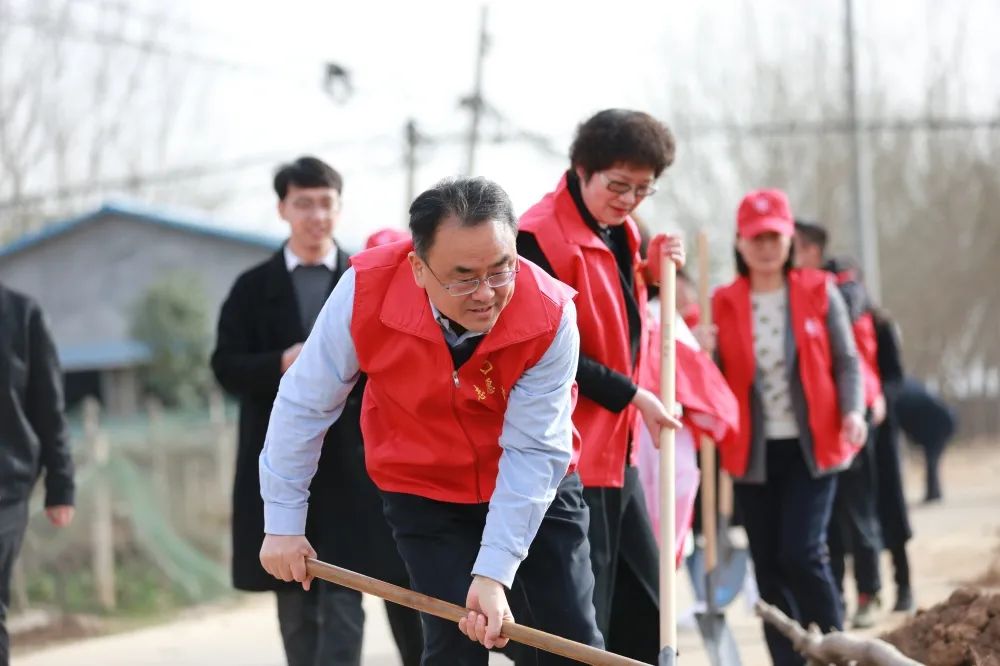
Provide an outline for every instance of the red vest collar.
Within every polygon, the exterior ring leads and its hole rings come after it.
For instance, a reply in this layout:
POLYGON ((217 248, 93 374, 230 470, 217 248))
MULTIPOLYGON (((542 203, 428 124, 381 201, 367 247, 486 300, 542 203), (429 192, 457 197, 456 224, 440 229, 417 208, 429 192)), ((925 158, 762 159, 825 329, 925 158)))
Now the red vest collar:
MULTIPOLYGON (((500 315, 496 324, 485 336, 477 351, 482 354, 530 339, 551 331, 558 325, 558 321, 551 321, 543 302, 544 294, 536 287, 535 266, 521 258, 521 269, 516 278, 514 295, 500 315), (517 288, 517 281, 525 288, 517 288)), ((443 333, 439 323, 435 320, 426 291, 416 284, 409 262, 405 259, 397 267, 389 285, 380 313, 380 321, 390 328, 434 342, 443 341, 443 333)))
MULTIPOLYGON (((552 195, 554 199, 554 209, 560 230, 567 242, 591 249, 611 253, 610 249, 605 244, 583 220, 568 187, 566 175, 564 173, 552 195)), ((625 224, 626 234, 630 250, 634 254, 637 250, 640 243, 636 225, 629 217, 625 224)))

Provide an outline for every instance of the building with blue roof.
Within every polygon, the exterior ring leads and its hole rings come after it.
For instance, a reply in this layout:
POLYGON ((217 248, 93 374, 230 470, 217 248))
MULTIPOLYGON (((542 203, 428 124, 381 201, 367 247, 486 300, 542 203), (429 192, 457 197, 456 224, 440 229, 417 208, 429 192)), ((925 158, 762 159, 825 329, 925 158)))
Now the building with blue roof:
POLYGON ((96 210, 46 227, 0 248, 0 282, 33 297, 42 306, 52 328, 67 381, 67 400, 71 403, 90 393, 99 397, 109 411, 120 413, 134 412, 141 399, 139 373, 150 358, 150 349, 129 336, 133 309, 149 287, 176 272, 196 276, 214 318, 235 278, 249 267, 263 261, 279 248, 283 239, 228 229, 211 220, 126 201, 109 201, 96 210))

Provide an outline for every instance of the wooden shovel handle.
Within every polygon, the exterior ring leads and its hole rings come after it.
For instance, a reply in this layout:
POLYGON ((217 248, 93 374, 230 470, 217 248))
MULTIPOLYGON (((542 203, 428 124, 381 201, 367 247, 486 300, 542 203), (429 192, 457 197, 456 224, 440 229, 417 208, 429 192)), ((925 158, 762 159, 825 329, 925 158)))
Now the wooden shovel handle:
MULTIPOLYGON (((312 576, 393 602, 400 605, 456 623, 462 618, 467 617, 469 610, 460 606, 314 559, 306 558, 307 572, 312 576)), ((641 662, 535 629, 507 621, 502 624, 502 635, 513 641, 594 666, 643 666, 641 662)))
MULTIPOLYGON (((676 517, 675 450, 675 430, 665 427, 660 429, 659 442, 659 453, 660 551, 659 558, 660 644, 661 650, 669 649, 673 655, 677 653, 676 569, 675 562, 676 543, 675 528, 676 517)), ((661 318, 661 370, 660 381, 661 401, 669 414, 673 414, 676 396, 676 266, 665 253, 661 258, 661 283, 660 296, 661 318)))
POLYGON ((701 525, 704 542, 705 571, 710 572, 716 568, 718 559, 717 552, 717 537, 716 466, 715 443, 708 437, 703 435, 700 440, 699 454, 701 470, 701 525))

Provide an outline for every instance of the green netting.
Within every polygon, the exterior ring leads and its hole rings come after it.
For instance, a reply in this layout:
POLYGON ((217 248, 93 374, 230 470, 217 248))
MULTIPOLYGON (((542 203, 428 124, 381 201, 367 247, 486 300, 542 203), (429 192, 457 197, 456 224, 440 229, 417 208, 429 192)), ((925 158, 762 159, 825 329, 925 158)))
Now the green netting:
POLYGON ((213 465, 218 464, 220 437, 235 438, 231 425, 220 432, 220 426, 209 421, 207 410, 183 412, 165 412, 153 428, 145 417, 103 420, 99 429, 110 445, 109 460, 102 466, 89 459, 79 421, 71 422, 77 470, 77 511, 73 523, 65 529, 53 529, 43 515, 41 482, 32 503, 29 530, 22 553, 22 571, 26 577, 49 572, 69 573, 89 571, 92 553, 95 489, 108 488, 112 503, 116 569, 146 567, 157 570, 176 595, 189 603, 206 601, 230 590, 224 544, 228 543, 228 488, 218 488, 225 481, 213 465), (215 473, 203 475, 214 483, 206 496, 193 497, 178 475, 191 466, 215 473), (168 463, 158 468, 163 478, 158 479, 150 462, 154 455, 168 455, 168 463))

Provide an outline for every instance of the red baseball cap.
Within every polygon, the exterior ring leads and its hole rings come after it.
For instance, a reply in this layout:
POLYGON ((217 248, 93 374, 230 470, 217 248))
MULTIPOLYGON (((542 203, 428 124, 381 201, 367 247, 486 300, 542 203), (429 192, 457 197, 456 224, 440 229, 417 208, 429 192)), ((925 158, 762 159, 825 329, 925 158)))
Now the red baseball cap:
POLYGON ((407 239, 410 237, 408 233, 401 230, 390 228, 386 228, 377 231, 368 237, 365 245, 365 249, 370 249, 379 246, 407 239))
POLYGON ((793 236, 795 231, 794 222, 787 196, 782 191, 775 189, 763 189, 753 191, 746 195, 741 202, 737 214, 737 229, 739 237, 750 238, 766 232, 776 232, 785 236, 793 236))

